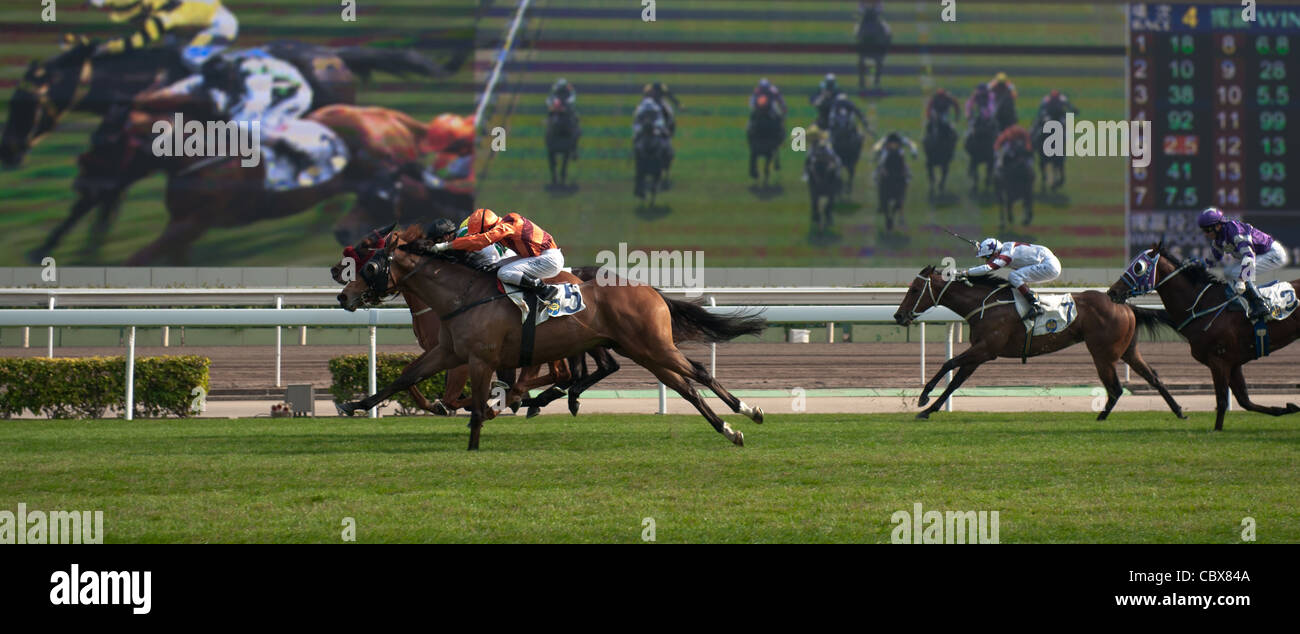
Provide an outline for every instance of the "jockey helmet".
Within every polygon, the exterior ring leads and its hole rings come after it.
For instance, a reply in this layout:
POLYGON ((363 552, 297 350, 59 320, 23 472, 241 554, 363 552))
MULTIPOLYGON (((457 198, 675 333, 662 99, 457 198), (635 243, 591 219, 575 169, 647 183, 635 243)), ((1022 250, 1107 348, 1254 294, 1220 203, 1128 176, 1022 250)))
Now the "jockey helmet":
POLYGON ((980 83, 975 86, 976 93, 982 93, 987 92, 989 88, 987 84, 983 83, 980 83))
POLYGON ((935 94, 937 96, 942 96, 947 94, 945 89, 941 87, 940 87, 936 89, 935 94))
POLYGON ((824 133, 820 127, 814 124, 807 127, 806 138, 809 143, 815 145, 819 144, 823 140, 824 133))
POLYGON ((1061 97, 1061 93, 1059 89, 1052 89, 1049 94, 1050 99, 1058 99, 1061 97))
POLYGON ((996 239, 992 238, 986 238, 977 245, 977 257, 986 258, 990 257, 999 251, 1002 247, 1002 243, 996 239))
POLYGON ((437 240, 440 240, 449 233, 454 234, 457 230, 457 225, 452 221, 446 218, 438 218, 430 224, 427 233, 427 237, 437 240))
POLYGON ((554 85, 554 89, 557 90, 562 88, 566 88, 568 86, 568 82, 566 78, 559 78, 554 85))
POLYGON ((771 87, 771 82, 766 78, 761 78, 758 83, 758 87, 765 89, 771 87))
POLYGON ((830 89, 834 89, 836 86, 836 76, 832 73, 827 73, 824 78, 823 82, 826 88, 830 89))
POLYGON ((896 131, 889 133, 885 138, 886 144, 902 144, 902 138, 900 134, 896 131))
POLYGON ((475 135, 472 117, 464 117, 450 113, 444 113, 435 118, 429 127, 424 141, 427 151, 433 151, 440 152, 459 143, 472 143, 475 135))
POLYGON ((107 8, 110 12, 110 21, 119 23, 130 21, 148 12, 161 7, 166 4, 168 0, 91 0, 91 4, 97 8, 107 8))
POLYGON ((1224 215, 1217 207, 1209 207, 1199 214, 1197 221, 1198 227, 1205 228, 1214 226, 1220 223, 1224 222, 1224 215))
POLYGON ((473 212, 466 221, 468 232, 471 235, 484 233, 492 229, 500 222, 500 219, 491 209, 481 208, 473 212))
POLYGON ((1004 83, 1008 82, 1008 77, 1005 72, 998 72, 993 79, 994 83, 1004 83))

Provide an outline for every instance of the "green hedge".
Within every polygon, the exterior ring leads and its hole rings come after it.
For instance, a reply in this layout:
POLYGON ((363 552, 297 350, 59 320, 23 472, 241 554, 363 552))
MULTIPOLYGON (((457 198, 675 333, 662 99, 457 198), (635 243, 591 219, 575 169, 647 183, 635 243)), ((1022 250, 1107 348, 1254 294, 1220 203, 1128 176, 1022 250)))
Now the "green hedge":
MULTIPOLYGON (((125 357, 92 357, 88 358, 0 358, 0 417, 9 418, 26 410, 53 418, 104 418, 111 410, 119 413, 125 411, 125 357)), ((135 417, 188 416, 195 396, 191 392, 197 386, 209 390, 209 359, 196 356, 170 356, 137 359, 135 369, 135 417)))
MULTIPOLYGON (((329 391, 337 402, 360 400, 369 394, 368 367, 368 354, 363 354, 337 356, 330 360, 329 365, 333 381, 329 391)), ((389 384, 397 379, 405 368, 419 356, 412 353, 379 353, 377 357, 377 385, 381 387, 389 384)), ((446 387, 446 372, 440 372, 416 385, 430 402, 442 395, 446 387)), ((402 390, 392 397, 399 405, 398 415, 411 415, 424 413, 415 403, 408 391, 402 390)), ((386 401, 382 406, 392 401, 386 401)))

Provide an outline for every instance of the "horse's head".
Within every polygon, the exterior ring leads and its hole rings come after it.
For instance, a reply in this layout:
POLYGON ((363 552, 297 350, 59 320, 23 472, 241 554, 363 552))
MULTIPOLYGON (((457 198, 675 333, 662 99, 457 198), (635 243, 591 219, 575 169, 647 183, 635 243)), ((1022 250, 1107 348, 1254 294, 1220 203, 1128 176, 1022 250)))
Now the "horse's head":
POLYGON ((1150 248, 1138 254, 1132 261, 1118 280, 1108 289, 1106 294, 1113 302, 1121 303, 1129 298, 1151 293, 1171 275, 1180 265, 1175 259, 1164 251, 1161 243, 1157 243, 1150 248))
POLYGON ((393 231, 395 224, 376 230, 353 245, 344 249, 341 261, 330 268, 331 276, 336 282, 345 286, 338 298, 341 306, 351 312, 364 303, 376 304, 382 301, 382 295, 372 292, 376 287, 386 290, 387 284, 381 283, 389 268, 388 258, 392 248, 396 247, 393 231))
POLYGON ((90 71, 90 56, 95 46, 82 37, 69 49, 47 62, 32 61, 10 99, 8 116, 0 143, 0 164, 7 168, 18 167, 28 151, 55 127, 64 114, 75 105, 79 86, 88 78, 90 71))
POLYGON ((908 326, 918 317, 927 310, 935 306, 936 298, 935 286, 942 286, 946 283, 934 265, 928 265, 918 273, 909 286, 906 294, 894 315, 895 322, 901 326, 908 326))

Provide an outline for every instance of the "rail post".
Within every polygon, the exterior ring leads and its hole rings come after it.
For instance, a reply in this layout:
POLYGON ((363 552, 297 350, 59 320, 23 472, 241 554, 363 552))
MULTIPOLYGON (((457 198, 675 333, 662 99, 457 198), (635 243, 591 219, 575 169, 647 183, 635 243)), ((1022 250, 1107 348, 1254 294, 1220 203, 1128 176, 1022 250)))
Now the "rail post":
MULTIPOLYGON (((376 340, 376 326, 372 325, 369 328, 369 360, 368 367, 369 395, 374 395, 377 391, 377 363, 376 340)), ((370 418, 378 418, 378 404, 370 409, 368 414, 370 418)))
MULTIPOLYGON (((954 323, 950 323, 948 329, 946 348, 946 356, 949 361, 953 358, 954 332, 958 325, 954 323)), ((950 395, 945 404, 946 411, 952 412, 954 407, 953 402, 956 395, 950 395)), ((950 369, 947 374, 946 379, 945 388, 951 385, 954 375, 954 371, 950 369)))
POLYGON ((129 326, 128 336, 126 372, 126 392, 125 419, 129 421, 133 419, 134 397, 134 374, 136 331, 136 326, 129 326))
MULTIPOLYGON (((276 326, 276 352, 275 375, 275 387, 281 387, 282 382, 281 378, 282 358, 282 326, 276 326)), ((283 295, 277 295, 275 303, 277 311, 283 308, 283 295)))

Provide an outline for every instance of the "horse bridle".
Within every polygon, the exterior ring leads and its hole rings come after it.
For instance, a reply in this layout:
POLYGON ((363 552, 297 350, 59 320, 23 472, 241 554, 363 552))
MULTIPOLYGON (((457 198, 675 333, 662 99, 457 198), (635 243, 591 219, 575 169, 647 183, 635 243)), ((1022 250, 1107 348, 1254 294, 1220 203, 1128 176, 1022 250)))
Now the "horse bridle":
POLYGON ((936 297, 934 293, 932 276, 923 276, 919 274, 915 278, 925 280, 925 286, 921 293, 919 293, 916 301, 913 307, 909 312, 909 319, 914 321, 922 314, 930 308, 941 305, 939 303, 951 284, 956 280, 956 276, 950 278, 936 297), (917 313, 916 309, 919 305, 922 298, 922 293, 928 293, 931 299, 932 305, 917 313))

